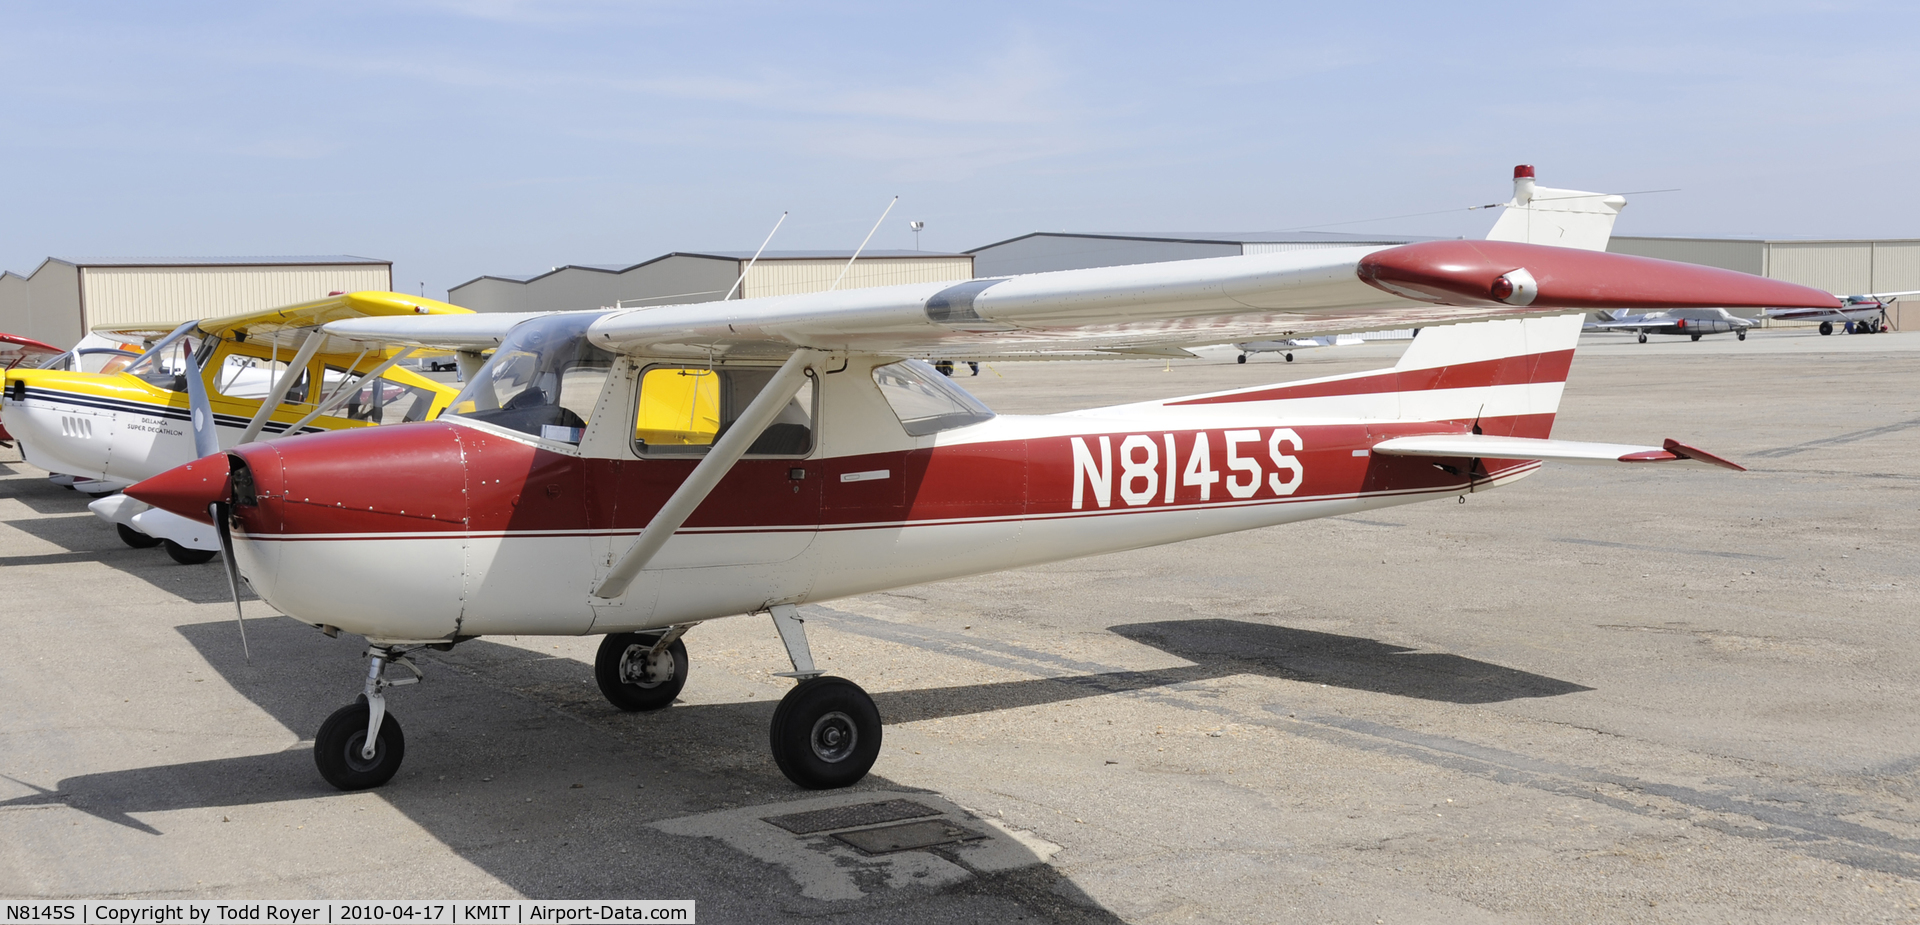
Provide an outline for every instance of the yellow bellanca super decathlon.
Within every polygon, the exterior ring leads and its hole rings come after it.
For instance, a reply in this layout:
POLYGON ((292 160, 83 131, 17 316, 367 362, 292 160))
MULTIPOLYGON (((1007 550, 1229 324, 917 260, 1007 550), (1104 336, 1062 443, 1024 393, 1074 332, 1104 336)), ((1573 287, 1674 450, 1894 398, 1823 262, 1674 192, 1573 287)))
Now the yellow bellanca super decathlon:
MULTIPOLYGON (((368 291, 341 294, 286 307, 176 324, 132 324, 97 327, 95 333, 125 342, 151 344, 143 355, 118 372, 94 373, 47 369, 15 369, 5 372, 0 418, 21 444, 26 462, 52 472, 91 479, 90 489, 112 492, 206 454, 264 438, 433 419, 446 407, 456 391, 396 365, 415 351, 327 336, 319 327, 331 321, 374 316, 467 314, 469 310, 433 300, 389 292, 368 291), (196 422, 192 394, 202 392, 211 420, 196 422)), ((206 562, 219 552, 218 540, 207 526, 114 493, 93 503, 92 511, 116 527, 123 540, 137 548, 163 544, 171 556, 184 563, 206 562)))

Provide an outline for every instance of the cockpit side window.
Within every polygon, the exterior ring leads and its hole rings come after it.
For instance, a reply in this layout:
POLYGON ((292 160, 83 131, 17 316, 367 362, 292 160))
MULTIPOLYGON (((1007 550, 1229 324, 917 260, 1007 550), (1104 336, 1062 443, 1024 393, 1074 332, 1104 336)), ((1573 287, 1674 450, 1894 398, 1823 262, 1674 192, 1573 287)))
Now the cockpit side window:
MULTIPOLYGON (((773 367, 726 367, 717 369, 671 366, 652 366, 641 377, 633 437, 635 452, 648 456, 701 455, 723 435, 767 385, 776 371, 773 367)), ((802 457, 811 452, 813 444, 814 381, 810 378, 747 450, 748 455, 802 457)))

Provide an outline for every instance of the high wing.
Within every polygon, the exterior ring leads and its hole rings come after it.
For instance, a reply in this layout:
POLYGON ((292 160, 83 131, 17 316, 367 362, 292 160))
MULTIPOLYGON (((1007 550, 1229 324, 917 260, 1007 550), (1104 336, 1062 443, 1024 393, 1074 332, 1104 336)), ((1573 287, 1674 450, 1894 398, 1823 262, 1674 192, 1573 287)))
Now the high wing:
MULTIPOLYGON (((197 324, 198 334, 272 345, 284 349, 298 349, 308 329, 342 319, 432 316, 463 316, 473 314, 471 310, 432 299, 382 291, 358 291, 283 307, 204 319, 197 324)), ((96 327, 94 333, 125 342, 155 341, 176 330, 179 322, 110 324, 96 327)), ((314 348, 321 353, 357 352, 366 345, 362 342, 333 339, 314 348)))
POLYGON ((32 366, 48 357, 59 355, 64 352, 58 347, 23 336, 0 333, 0 369, 8 369, 22 365, 32 366))
MULTIPOLYGON (((1720 269, 1618 254, 1514 242, 1461 240, 1239 256, 934 283, 602 312, 587 331, 590 340, 609 351, 698 356, 783 356, 799 348, 898 356, 953 357, 1048 355, 1097 351, 1145 352, 1204 345, 1427 326, 1464 321, 1614 308, 1838 306, 1838 299, 1820 290, 1720 269)), ((326 331, 340 337, 444 347, 494 345, 525 315, 471 315, 456 317, 373 317, 329 323, 326 331)))

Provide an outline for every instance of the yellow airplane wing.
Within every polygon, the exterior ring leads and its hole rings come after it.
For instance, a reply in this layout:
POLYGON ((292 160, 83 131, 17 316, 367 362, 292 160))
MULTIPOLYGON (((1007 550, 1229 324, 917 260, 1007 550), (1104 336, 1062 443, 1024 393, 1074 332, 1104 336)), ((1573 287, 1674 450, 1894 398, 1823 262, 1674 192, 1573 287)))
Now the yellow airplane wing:
MULTIPOLYGON (((308 330, 331 321, 376 316, 471 314, 471 310, 428 298, 383 291, 358 291, 283 307, 201 320, 197 326, 201 334, 290 349, 296 347, 308 330)), ((131 342, 159 339, 178 327, 178 322, 164 323, 130 323, 97 326, 94 331, 106 337, 131 342)), ((357 352, 366 345, 338 338, 329 338, 338 342, 320 345, 320 353, 357 352)))

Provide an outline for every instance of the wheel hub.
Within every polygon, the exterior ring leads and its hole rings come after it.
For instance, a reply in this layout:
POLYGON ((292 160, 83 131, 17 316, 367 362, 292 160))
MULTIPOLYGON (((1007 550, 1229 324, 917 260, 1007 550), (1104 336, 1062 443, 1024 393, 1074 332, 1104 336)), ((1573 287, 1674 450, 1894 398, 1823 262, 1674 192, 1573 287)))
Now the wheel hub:
POLYGON ((814 723, 810 737, 810 742, 814 755, 827 763, 836 763, 845 759, 853 753, 859 738, 857 728, 852 718, 846 713, 836 711, 825 714, 814 723))
POLYGON ((364 748, 366 741, 366 733, 362 730, 347 739, 345 756, 347 765, 354 771, 364 773, 373 769, 380 764, 385 750, 383 744, 375 739, 375 753, 371 758, 364 756, 364 748))
POLYGON ((664 649, 654 654, 650 645, 633 645, 622 655, 620 676, 625 683, 647 688, 655 687, 672 679, 674 670, 674 661, 672 653, 664 649))

